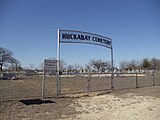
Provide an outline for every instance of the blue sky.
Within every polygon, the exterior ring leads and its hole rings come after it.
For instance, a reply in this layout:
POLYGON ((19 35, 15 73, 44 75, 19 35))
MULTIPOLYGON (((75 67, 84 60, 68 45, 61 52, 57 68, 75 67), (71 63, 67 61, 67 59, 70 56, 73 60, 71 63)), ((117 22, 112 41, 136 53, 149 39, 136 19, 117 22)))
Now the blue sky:
MULTIPOLYGON (((147 57, 150 58, 155 57, 160 58, 160 0, 0 0, 0 46, 11 50, 14 52, 14 56, 21 62, 23 67, 29 66, 29 64, 33 64, 38 67, 40 63, 42 63, 43 59, 48 58, 56 57, 57 37, 57 30, 62 29, 77 30, 95 33, 112 38, 113 42, 114 54, 114 60, 116 65, 118 65, 119 61, 126 60, 131 60, 133 59, 140 60, 147 57)), ((69 64, 73 64, 77 63, 83 65, 93 58, 101 59, 109 61, 110 59, 110 50, 103 47, 91 45, 73 44, 61 44, 61 58, 65 60, 69 64)))

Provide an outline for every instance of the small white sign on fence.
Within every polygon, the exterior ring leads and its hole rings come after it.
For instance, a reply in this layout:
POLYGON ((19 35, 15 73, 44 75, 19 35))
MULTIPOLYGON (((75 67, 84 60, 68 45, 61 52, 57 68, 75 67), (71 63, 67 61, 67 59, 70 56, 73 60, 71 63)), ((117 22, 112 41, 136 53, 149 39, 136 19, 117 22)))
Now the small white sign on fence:
POLYGON ((45 59, 44 62, 44 70, 45 72, 49 72, 56 71, 57 67, 57 60, 53 60, 45 59))

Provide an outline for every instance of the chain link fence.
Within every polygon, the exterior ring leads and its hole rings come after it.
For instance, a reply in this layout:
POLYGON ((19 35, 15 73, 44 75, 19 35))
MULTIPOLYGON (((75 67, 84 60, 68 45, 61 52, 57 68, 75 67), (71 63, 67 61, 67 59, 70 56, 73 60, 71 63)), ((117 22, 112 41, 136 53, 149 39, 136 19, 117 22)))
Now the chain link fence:
MULTIPOLYGON (((43 75, 34 75, 30 76, 22 75, 20 74, 16 80, 3 80, 1 75, 0 84, 0 101, 16 100, 29 99, 35 99, 42 98, 42 83, 43 75)), ((87 93, 94 92, 111 90, 111 79, 110 74, 80 74, 76 75, 61 75, 61 82, 60 87, 61 85, 61 95, 72 94, 87 93)), ((160 72, 157 72, 153 74, 127 73, 118 73, 114 74, 114 88, 115 90, 128 89, 144 87, 155 86, 160 85, 160 72)), ((56 76, 54 75, 46 75, 45 78, 44 98, 49 98, 56 97, 56 76)))

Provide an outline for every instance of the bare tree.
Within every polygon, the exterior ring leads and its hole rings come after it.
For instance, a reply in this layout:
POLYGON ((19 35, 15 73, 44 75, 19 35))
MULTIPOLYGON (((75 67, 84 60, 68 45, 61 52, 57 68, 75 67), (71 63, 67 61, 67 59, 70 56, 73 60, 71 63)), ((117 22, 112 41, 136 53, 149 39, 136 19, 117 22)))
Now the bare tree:
POLYGON ((130 69, 138 69, 139 67, 139 62, 135 60, 131 60, 130 62, 129 60, 127 67, 130 69))
POLYGON ((102 59, 95 60, 97 59, 93 59, 89 61, 89 65, 96 69, 99 73, 101 69, 102 70, 103 68, 103 70, 109 68, 110 67, 110 63, 105 61, 100 60, 102 59))
POLYGON ((112 68, 111 67, 111 62, 109 61, 101 61, 101 68, 103 68, 103 70, 108 69, 112 68))
POLYGON ((3 69, 2 69, 4 64, 11 63, 9 64, 17 63, 17 64, 20 62, 13 57, 13 52, 11 50, 4 48, 0 48, 0 71, 3 71, 3 69))
POLYGON ((160 68, 160 60, 156 58, 153 58, 150 60, 151 68, 155 70, 159 70, 160 68))
POLYGON ((151 66, 150 60, 148 58, 144 58, 142 61, 142 67, 145 69, 149 69, 151 66))
POLYGON ((128 62, 123 60, 124 61, 120 61, 119 64, 120 69, 126 69, 126 68, 128 64, 128 62))
POLYGON ((102 60, 97 60, 93 59, 89 61, 90 66, 91 66, 96 69, 97 69, 98 73, 101 67, 101 63, 100 65, 101 61, 102 60))
POLYGON ((15 69, 18 73, 20 70, 21 69, 22 69, 20 61, 16 60, 18 59, 13 58, 11 62, 13 69, 15 69))

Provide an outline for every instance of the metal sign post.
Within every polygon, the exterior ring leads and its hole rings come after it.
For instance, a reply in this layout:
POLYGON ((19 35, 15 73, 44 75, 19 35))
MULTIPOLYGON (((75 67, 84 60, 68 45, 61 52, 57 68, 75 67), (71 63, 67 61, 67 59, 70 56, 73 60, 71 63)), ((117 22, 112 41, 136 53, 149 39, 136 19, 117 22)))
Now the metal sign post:
POLYGON ((113 70, 114 72, 113 59, 113 46, 111 46, 111 67, 112 71, 111 76, 111 89, 114 90, 114 82, 113 77, 114 75, 113 70))
POLYGON ((57 75, 56 79, 57 91, 57 97, 59 98, 61 92, 60 87, 60 74, 59 76, 60 70, 60 31, 58 28, 58 35, 57 48, 57 75))
POLYGON ((45 65, 45 61, 44 59, 43 70, 43 74, 42 87, 42 99, 44 99, 44 95, 45 85, 45 67, 44 63, 45 65))

